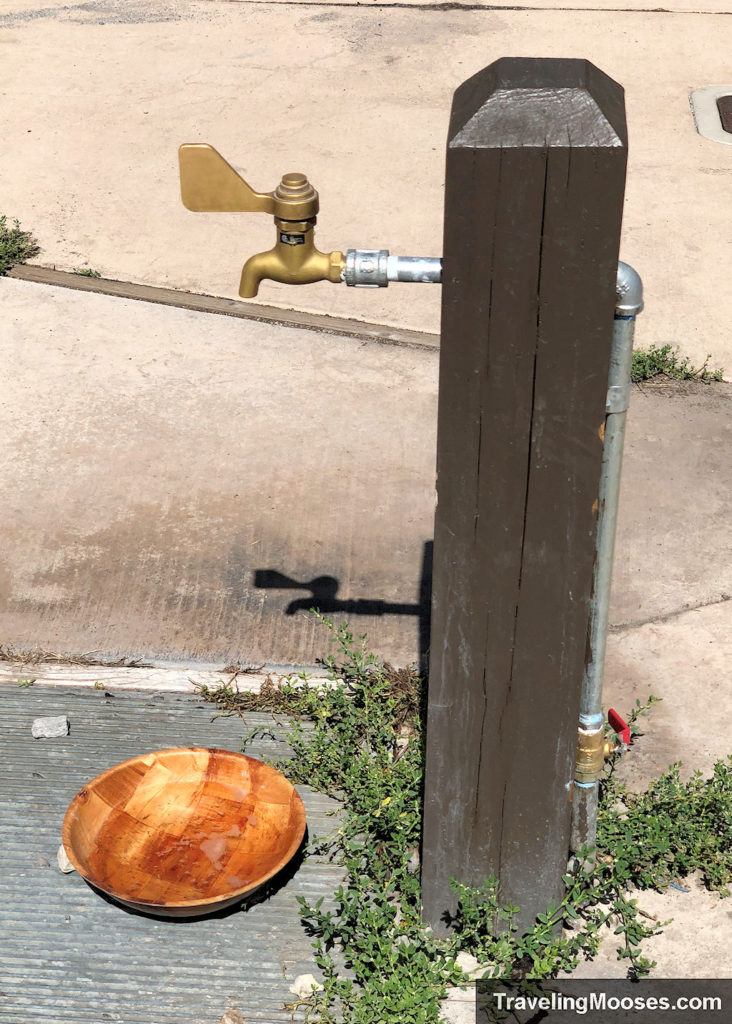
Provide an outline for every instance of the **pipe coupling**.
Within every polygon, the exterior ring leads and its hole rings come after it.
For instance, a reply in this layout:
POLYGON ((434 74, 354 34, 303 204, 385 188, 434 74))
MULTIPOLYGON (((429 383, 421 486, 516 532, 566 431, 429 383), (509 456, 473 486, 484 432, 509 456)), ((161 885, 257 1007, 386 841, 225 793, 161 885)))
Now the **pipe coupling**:
POLYGON ((387 269, 389 250, 361 250, 349 249, 346 253, 345 267, 342 273, 342 278, 349 287, 388 287, 387 269))
POLYGON ((388 250, 365 250, 349 249, 346 253, 345 266, 342 273, 342 279, 349 287, 388 287, 389 282, 434 283, 441 283, 442 275, 442 258, 424 257, 403 257, 391 255, 388 250))

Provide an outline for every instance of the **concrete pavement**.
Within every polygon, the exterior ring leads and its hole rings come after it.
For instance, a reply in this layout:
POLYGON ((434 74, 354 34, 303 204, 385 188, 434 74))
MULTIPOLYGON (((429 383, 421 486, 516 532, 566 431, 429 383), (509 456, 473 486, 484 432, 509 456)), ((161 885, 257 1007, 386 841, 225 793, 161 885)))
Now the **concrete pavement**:
MULTIPOLYGON (((326 635, 307 613, 314 602, 368 635, 372 649, 397 665, 416 661, 426 638, 432 533, 438 352, 434 347, 400 346, 195 312, 7 279, 0 280, 5 327, 0 346, 6 381, 0 401, 0 426, 5 442, 0 460, 4 492, 0 634, 4 643, 69 656, 98 651, 98 656, 222 668, 229 663, 311 665, 329 651, 326 635)), ((728 749, 732 538, 729 525, 732 384, 636 386, 629 414, 611 608, 606 697, 622 711, 650 692, 662 697, 640 765, 639 782, 678 758, 705 770, 728 749)))
MULTIPOLYGON (((178 204, 175 152, 180 141, 211 141, 259 188, 269 189, 286 169, 305 169, 321 192, 320 246, 383 246, 404 254, 440 253, 443 153, 452 92, 461 81, 500 55, 586 56, 626 86, 632 147, 622 253, 646 279, 647 306, 638 328, 639 344, 672 342, 693 358, 732 367, 729 282, 732 209, 723 199, 732 150, 697 136, 687 102, 690 89, 728 81, 732 26, 728 3, 669 0, 666 11, 644 11, 641 0, 583 10, 579 0, 539 0, 524 10, 509 2, 444 10, 435 3, 378 5, 151 0, 6 0, 0 14, 7 157, 0 168, 1 210, 35 231, 44 249, 40 262, 66 269, 88 265, 113 278, 234 296, 242 260, 272 243, 268 218, 191 215, 178 204)), ((324 635, 304 610, 316 598, 369 637, 372 649, 400 664, 416 659, 423 644, 433 507, 437 351, 238 320, 2 279, 4 385, 0 402, 4 518, 0 551, 0 640, 20 648, 223 667, 226 662, 311 664, 329 650, 324 635)), ((643 785, 675 758, 704 771, 729 751, 730 597, 730 384, 634 388, 628 427, 604 701, 626 712, 637 697, 662 696, 645 739, 622 767, 632 784, 643 785)), ((324 284, 297 291, 266 283, 262 302, 436 332, 440 289, 399 286, 375 294, 324 284)), ((730 975, 732 965, 714 957, 730 922, 715 896, 674 894, 681 921, 653 951, 662 974, 730 975)), ((593 974, 624 972, 611 957, 590 966, 593 974)))
POLYGON ((402 664, 417 656, 420 618, 420 583, 425 544, 432 538, 437 351, 371 343, 0 278, 6 327, 0 344, 7 362, 1 402, 6 493, 3 556, 6 582, 2 634, 5 642, 76 654, 91 651, 169 661, 311 664, 325 652, 322 633, 306 612, 315 599, 344 617, 355 601, 377 647, 402 664), (304 610, 284 614, 293 600, 304 610))
MULTIPOLYGON (((265 216, 195 215, 184 211, 178 197, 176 149, 183 141, 210 141, 260 190, 273 188, 283 171, 305 170, 322 195, 318 237, 321 248, 383 247, 405 255, 440 255, 444 150, 452 93, 463 80, 501 55, 587 57, 626 87, 631 146, 622 258, 636 266, 646 282, 647 314, 639 326, 639 343, 678 344, 684 354, 732 370, 732 294, 728 287, 731 260, 732 206, 725 199, 732 167, 732 149, 697 135, 688 101, 691 89, 730 82, 731 21, 729 0, 669 0, 665 10, 648 11, 640 0, 597 0, 590 11, 578 0, 544 0, 520 7, 509 1, 444 9, 435 1, 393 5, 226 2, 219 0, 4 0, 0 21, 6 158, 0 168, 1 209, 37 233, 43 249, 40 262, 67 270, 86 265, 109 277, 226 296, 236 295, 241 265, 249 255, 272 245, 273 225, 265 216)), ((439 288, 395 285, 376 294, 324 283, 297 290, 266 282, 260 295, 263 302, 435 332, 438 328, 439 288)))
MULTIPOLYGON (((423 554, 432 536, 437 353, 434 347, 401 346, 219 316, 4 278, 0 282, 4 326, 0 352, 6 375, 0 406, 4 514, 1 533, 0 638, 19 649, 39 647, 60 655, 135 656, 188 664, 191 676, 212 683, 201 667, 233 661, 311 663, 328 653, 327 636, 305 611, 314 595, 332 603, 336 620, 347 618, 355 633, 368 632, 371 649, 399 664, 417 658, 427 592, 423 554)), ((704 772, 729 752, 729 678, 732 668, 729 504, 732 385, 647 386, 633 389, 623 481, 604 703, 625 712, 652 693, 661 697, 643 739, 622 762, 621 771, 633 786, 643 787, 675 759, 704 772)), ((641 896, 641 907, 675 921, 648 945, 659 976, 732 977, 727 905, 692 881, 692 892, 641 896)), ((579 970, 584 977, 622 977, 611 936, 596 959, 579 970)), ((451 1024, 471 1020, 471 993, 452 992, 446 1011, 451 1024)), ((37 665, 32 675, 70 685, 80 672, 37 665)), ((125 670, 91 670, 110 686, 125 685, 125 670)), ((29 666, 20 666, 0 679, 6 686, 29 674, 29 666)), ((160 670, 145 681, 160 687, 160 670)))

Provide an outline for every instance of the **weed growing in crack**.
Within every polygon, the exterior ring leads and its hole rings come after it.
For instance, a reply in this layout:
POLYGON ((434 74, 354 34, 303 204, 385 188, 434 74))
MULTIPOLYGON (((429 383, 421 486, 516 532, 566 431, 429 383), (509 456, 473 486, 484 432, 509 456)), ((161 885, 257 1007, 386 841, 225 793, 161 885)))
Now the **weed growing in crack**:
POLYGON ((27 261, 40 253, 40 248, 34 236, 30 232, 22 230, 17 219, 9 227, 6 215, 0 215, 0 276, 6 275, 16 265, 27 261))
POLYGON ((633 352, 631 374, 631 381, 638 382, 649 380, 660 376, 675 380, 695 380, 707 383, 723 380, 723 369, 709 369, 708 365, 712 355, 707 356, 702 366, 695 368, 688 357, 680 358, 678 347, 674 348, 669 344, 659 347, 652 344, 648 350, 637 350, 633 352))
MULTIPOLYGON (((596 954, 602 935, 614 931, 630 977, 647 975, 655 965, 642 954, 642 942, 668 923, 655 920, 638 906, 632 889, 660 888, 699 868, 708 886, 725 894, 732 867, 732 761, 718 764, 710 781, 697 776, 681 784, 675 765, 643 794, 631 794, 616 779, 612 763, 601 787, 596 868, 565 875, 566 897, 539 916, 530 932, 520 935, 514 921, 519 908, 503 905, 497 880, 488 878, 480 889, 454 882, 458 903, 449 937, 440 939, 422 925, 418 854, 422 813, 424 687, 415 672, 396 671, 367 652, 364 636, 357 642, 346 624, 338 626, 319 615, 338 651, 325 660, 332 687, 315 687, 304 677, 266 683, 261 695, 236 693, 232 685, 200 692, 225 711, 268 710, 292 716, 287 739, 294 757, 273 763, 294 782, 310 786, 339 799, 345 809, 339 826, 332 834, 312 840, 311 851, 325 852, 343 865, 346 879, 329 901, 299 899, 302 922, 312 937, 324 988, 297 1002, 309 1022, 355 1024, 427 1024, 438 1021, 447 986, 468 981, 457 961, 460 952, 472 953, 485 967, 482 976, 509 979, 547 979, 596 954)), ((639 735, 638 720, 658 698, 637 704, 630 716, 632 735, 639 735)), ((578 860, 585 863, 587 851, 581 851, 578 860)))

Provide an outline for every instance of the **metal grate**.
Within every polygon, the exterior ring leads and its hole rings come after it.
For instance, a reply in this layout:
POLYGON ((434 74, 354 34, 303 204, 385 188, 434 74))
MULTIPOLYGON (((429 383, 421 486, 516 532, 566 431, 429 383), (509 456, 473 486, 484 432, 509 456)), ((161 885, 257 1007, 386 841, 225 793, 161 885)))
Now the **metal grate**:
POLYGON ((726 95, 717 97, 717 106, 723 130, 728 133, 732 134, 732 95, 726 95))
MULTIPOLYGON (((272 734, 246 748, 254 757, 281 756, 288 751, 282 738, 285 729, 268 715, 246 714, 246 723, 235 717, 214 717, 215 709, 189 696, 32 688, 0 691, 3 755, 0 767, 0 1021, 10 1024, 103 1024, 217 1024, 227 1008, 235 1006, 249 1024, 272 1024, 303 1018, 282 1008, 295 997, 288 990, 298 973, 316 973, 310 941, 300 924, 296 895, 329 900, 342 878, 340 867, 309 857, 273 895, 243 912, 237 908, 200 920, 159 920, 129 912, 94 892, 78 874, 63 875, 55 865, 63 814, 76 791, 102 770, 147 750, 194 745, 240 750, 242 736, 254 727, 266 727, 272 734), (66 713, 71 721, 71 734, 63 739, 32 740, 32 718, 66 713)), ((307 811, 310 836, 333 829, 335 802, 299 786, 307 811)))

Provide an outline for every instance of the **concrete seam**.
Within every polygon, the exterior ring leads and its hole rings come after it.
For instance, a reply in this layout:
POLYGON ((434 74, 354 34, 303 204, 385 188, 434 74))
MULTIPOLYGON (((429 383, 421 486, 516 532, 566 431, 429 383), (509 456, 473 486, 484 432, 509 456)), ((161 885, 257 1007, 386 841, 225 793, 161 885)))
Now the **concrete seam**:
POLYGON ((629 622, 609 625, 608 631, 611 635, 640 628, 646 625, 666 622, 691 612, 725 603, 732 599, 732 594, 723 592, 720 596, 694 605, 688 606, 657 616, 635 622, 629 622))
MULTIPOLYGON (((635 8, 621 7, 612 9, 596 7, 541 7, 530 5, 507 5, 451 2, 435 3, 409 3, 396 1, 369 3, 367 8, 383 10, 392 8, 430 12, 464 11, 497 13, 502 12, 557 13, 609 13, 692 15, 729 16, 732 11, 695 10, 691 11, 677 11, 661 7, 649 8, 635 8)), ((293 0, 289 3, 284 3, 279 0, 207 0, 205 2, 247 5, 260 5, 302 7, 351 8, 362 9, 364 5, 360 3, 337 2, 339 0, 293 0)))
POLYGON ((364 321, 351 320, 326 315, 238 301, 209 295, 101 278, 91 278, 34 264, 22 264, 14 267, 7 276, 15 279, 48 286, 59 287, 185 309, 192 311, 256 321, 286 328, 307 330, 385 345, 431 351, 439 349, 439 335, 364 321))

